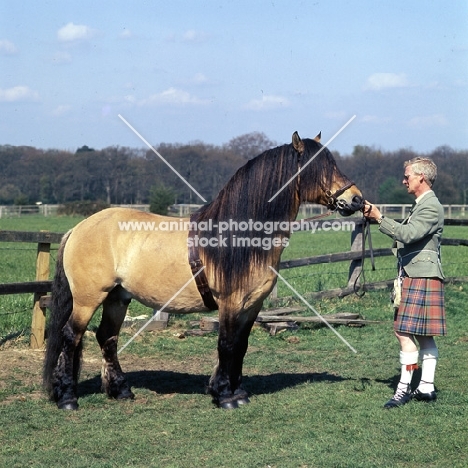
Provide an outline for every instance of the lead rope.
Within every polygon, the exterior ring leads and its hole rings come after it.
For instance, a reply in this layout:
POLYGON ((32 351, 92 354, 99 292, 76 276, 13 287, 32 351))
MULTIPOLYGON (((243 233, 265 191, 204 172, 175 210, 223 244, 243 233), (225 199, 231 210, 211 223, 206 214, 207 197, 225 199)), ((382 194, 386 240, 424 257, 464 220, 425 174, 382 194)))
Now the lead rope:
POLYGON ((353 289, 354 293, 360 298, 364 296, 366 292, 365 283, 365 277, 364 266, 366 255, 366 250, 365 246, 366 242, 366 239, 368 239, 369 248, 372 271, 375 271, 375 264, 372 243, 370 225, 371 224, 369 219, 364 216, 362 221, 363 227, 363 240, 362 244, 361 265, 361 271, 357 276, 354 282, 353 289), (362 281, 358 284, 358 282, 362 277, 362 281))

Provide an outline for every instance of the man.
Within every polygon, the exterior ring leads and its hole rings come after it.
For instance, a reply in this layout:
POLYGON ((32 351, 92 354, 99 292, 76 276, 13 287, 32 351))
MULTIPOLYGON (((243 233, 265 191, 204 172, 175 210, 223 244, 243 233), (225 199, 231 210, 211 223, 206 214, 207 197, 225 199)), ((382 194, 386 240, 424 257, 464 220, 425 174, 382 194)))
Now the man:
POLYGON ((418 157, 406 162, 403 182, 409 193, 416 197, 416 202, 407 217, 400 223, 383 216, 377 208, 366 201, 364 208, 364 215, 379 222, 379 231, 394 239, 394 252, 398 259, 399 276, 402 280, 400 306, 395 310, 394 323, 394 332, 400 344, 401 377, 394 395, 383 407, 388 409, 402 406, 412 399, 428 402, 435 401, 437 397, 434 386, 434 378, 438 355, 438 350, 433 336, 446 335, 443 276, 440 260, 440 242, 443 230, 444 218, 444 210, 431 188, 437 176, 437 167, 431 159, 418 157), (413 371, 418 368, 418 356, 422 363, 421 381, 413 394, 410 387, 413 371), (420 348, 418 353, 417 342, 420 348))

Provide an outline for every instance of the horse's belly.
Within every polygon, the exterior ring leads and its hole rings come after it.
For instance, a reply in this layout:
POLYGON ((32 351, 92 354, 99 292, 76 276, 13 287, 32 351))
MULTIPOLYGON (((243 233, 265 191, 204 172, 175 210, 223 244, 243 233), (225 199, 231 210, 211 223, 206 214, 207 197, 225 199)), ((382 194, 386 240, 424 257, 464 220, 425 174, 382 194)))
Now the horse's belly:
POLYGON ((157 242, 150 245, 146 242, 137 244, 134 252, 128 252, 127 260, 117 267, 117 275, 120 279, 121 285, 138 301, 150 307, 172 313, 187 313, 208 310, 204 305, 192 274, 188 261, 188 256, 185 236, 180 235, 176 236, 167 235, 159 238, 157 242))

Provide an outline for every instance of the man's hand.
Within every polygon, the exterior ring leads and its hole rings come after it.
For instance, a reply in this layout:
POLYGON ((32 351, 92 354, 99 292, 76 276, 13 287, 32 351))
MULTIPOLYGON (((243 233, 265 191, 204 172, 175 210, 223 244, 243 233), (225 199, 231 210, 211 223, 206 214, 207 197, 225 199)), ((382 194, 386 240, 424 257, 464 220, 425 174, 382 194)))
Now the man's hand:
POLYGON ((364 201, 363 212, 364 216, 370 219, 373 219, 379 222, 381 221, 382 217, 381 213, 378 208, 370 203, 370 202, 366 200, 364 201))

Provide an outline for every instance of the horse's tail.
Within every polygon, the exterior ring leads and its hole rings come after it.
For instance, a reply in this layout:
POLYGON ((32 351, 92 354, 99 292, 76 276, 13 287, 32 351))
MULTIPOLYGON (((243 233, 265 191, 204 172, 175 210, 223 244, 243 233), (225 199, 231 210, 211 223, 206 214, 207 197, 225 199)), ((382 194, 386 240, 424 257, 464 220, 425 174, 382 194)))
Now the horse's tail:
MULTIPOLYGON (((45 358, 43 372, 43 381, 44 387, 52 400, 53 398, 53 390, 54 370, 63 347, 63 329, 71 315, 73 307, 73 299, 69 283, 65 273, 63 261, 63 256, 66 244, 69 236, 72 231, 71 230, 63 236, 58 252, 56 264, 56 270, 52 286, 51 312, 48 327, 48 334, 45 358)), ((76 373, 76 375, 79 371, 79 366, 81 355, 81 341, 79 347, 75 355, 78 359, 76 373)))

